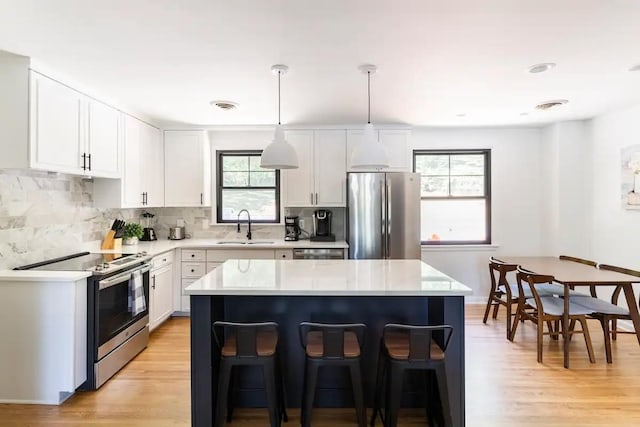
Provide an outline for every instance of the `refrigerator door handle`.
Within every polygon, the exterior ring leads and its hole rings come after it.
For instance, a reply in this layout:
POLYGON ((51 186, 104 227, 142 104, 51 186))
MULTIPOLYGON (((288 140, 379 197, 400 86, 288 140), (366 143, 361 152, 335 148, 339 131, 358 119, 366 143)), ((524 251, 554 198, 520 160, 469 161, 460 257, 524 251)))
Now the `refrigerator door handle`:
POLYGON ((387 198, 386 189, 387 185, 386 180, 382 182, 380 187, 381 197, 381 254, 383 259, 387 259, 387 240, 388 240, 386 223, 387 225, 387 198))
POLYGON ((386 211, 384 224, 385 228, 385 244, 384 248, 385 254, 385 259, 390 259, 391 232, 391 228, 392 214, 390 206, 391 196, 391 190, 390 183, 385 179, 385 199, 386 203, 384 204, 386 211))

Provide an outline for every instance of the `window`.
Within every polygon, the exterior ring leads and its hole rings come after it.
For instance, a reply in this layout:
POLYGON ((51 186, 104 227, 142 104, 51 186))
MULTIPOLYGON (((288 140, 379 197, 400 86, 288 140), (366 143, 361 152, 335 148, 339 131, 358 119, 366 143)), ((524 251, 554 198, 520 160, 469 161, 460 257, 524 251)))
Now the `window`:
POLYGON ((490 154, 490 150, 416 150, 414 154, 414 171, 421 174, 421 239, 424 244, 476 244, 491 243, 490 154))
MULTIPOLYGON (((217 151, 217 223, 236 222, 240 211, 246 208, 250 213, 252 222, 273 223, 280 223, 280 205, 279 170, 265 169, 260 167, 261 151, 217 151)), ((242 220, 246 219, 243 214, 242 220)))

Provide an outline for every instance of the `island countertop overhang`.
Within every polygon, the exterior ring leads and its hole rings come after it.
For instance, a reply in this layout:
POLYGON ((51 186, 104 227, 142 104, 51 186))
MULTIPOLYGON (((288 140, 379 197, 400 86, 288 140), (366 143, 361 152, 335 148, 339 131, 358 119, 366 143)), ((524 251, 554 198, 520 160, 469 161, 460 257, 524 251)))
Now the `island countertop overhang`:
POLYGON ((184 293, 188 295, 254 296, 463 296, 473 294, 471 289, 420 260, 259 260, 231 259, 187 287, 184 293))

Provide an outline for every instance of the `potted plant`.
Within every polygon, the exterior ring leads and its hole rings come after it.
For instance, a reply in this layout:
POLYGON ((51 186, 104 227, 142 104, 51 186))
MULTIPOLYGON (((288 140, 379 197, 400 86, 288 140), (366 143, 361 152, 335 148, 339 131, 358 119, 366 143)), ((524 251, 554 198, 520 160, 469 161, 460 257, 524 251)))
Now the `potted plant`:
POLYGON ((140 224, 136 223, 127 223, 124 228, 123 244, 128 245, 133 245, 137 244, 139 240, 143 235, 143 229, 140 224))

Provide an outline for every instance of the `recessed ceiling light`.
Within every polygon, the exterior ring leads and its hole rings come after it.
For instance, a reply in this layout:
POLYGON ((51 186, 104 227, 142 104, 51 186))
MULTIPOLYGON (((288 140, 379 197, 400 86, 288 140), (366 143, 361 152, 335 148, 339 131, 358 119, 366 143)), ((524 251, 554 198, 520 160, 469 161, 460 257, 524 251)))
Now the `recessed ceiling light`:
POLYGON ((633 66, 628 70, 631 71, 640 71, 640 64, 637 64, 633 66))
POLYGON ((541 73, 549 70, 555 67, 557 65, 554 63, 539 63, 541 64, 536 64, 528 68, 528 72, 531 73, 541 73))
POLYGON ((557 100, 553 100, 547 101, 536 106, 535 108, 541 110, 545 110, 562 105, 567 104, 569 100, 563 99, 559 99, 557 100))
POLYGON ((460 113, 455 115, 457 116, 455 117, 461 117, 459 118, 466 117, 466 113, 460 113))
POLYGON ((210 105, 226 111, 232 110, 238 107, 239 104, 235 102, 231 101, 223 100, 215 100, 210 102, 210 105))
POLYGON ((527 116, 530 114, 527 112, 522 112, 521 111, 520 116, 527 116))

